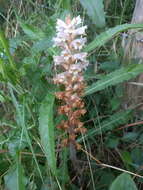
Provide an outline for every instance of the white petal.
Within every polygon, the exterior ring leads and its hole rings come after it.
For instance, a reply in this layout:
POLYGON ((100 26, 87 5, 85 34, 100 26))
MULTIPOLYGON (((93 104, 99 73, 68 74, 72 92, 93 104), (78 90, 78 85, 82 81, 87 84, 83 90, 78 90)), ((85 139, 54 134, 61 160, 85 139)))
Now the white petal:
POLYGON ((86 52, 82 53, 78 53, 73 55, 74 59, 78 60, 85 61, 87 54, 86 52))
POLYGON ((64 61, 64 57, 62 56, 56 56, 52 57, 54 58, 55 65, 59 65, 63 63, 64 61))
POLYGON ((64 58, 65 61, 69 61, 67 60, 72 59, 73 55, 71 53, 67 48, 65 51, 64 49, 61 53, 61 54, 64 58))
POLYGON ((80 17, 80 16, 73 18, 70 25, 73 26, 75 25, 76 26, 82 23, 82 21, 80 17))
POLYGON ((60 27, 67 28, 67 24, 63 21, 61 19, 57 19, 57 26, 60 27))
POLYGON ((86 42, 87 41, 86 38, 81 38, 79 39, 75 39, 75 40, 71 42, 71 46, 75 49, 77 50, 81 50, 84 45, 86 42))
POLYGON ((85 30, 87 29, 87 26, 82 26, 84 27, 77 28, 74 32, 75 35, 81 35, 85 34, 85 30))

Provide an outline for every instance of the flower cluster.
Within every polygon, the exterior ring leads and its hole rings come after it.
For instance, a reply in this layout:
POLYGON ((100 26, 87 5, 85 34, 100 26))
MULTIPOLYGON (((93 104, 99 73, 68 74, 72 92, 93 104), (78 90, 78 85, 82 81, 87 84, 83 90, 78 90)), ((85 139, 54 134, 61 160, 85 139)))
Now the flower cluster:
POLYGON ((54 45, 61 48, 61 54, 58 56, 54 56, 54 62, 56 67, 60 67, 62 73, 57 74, 54 79, 54 83, 60 85, 64 90, 56 93, 56 97, 62 101, 62 105, 58 108, 58 113, 66 115, 68 119, 61 122, 57 127, 66 131, 68 135, 68 138, 62 141, 62 146, 68 146, 71 142, 77 148, 81 147, 76 142, 76 138, 78 133, 85 133, 87 129, 83 127, 83 123, 80 121, 80 117, 86 113, 86 111, 84 108, 84 103, 81 97, 83 94, 84 89, 86 85, 83 76, 83 70, 87 67, 89 63, 86 59, 88 53, 80 52, 86 42, 85 34, 86 26, 82 26, 82 21, 80 16, 72 19, 67 15, 65 22, 59 19, 57 21, 56 29, 57 35, 54 39, 54 45))

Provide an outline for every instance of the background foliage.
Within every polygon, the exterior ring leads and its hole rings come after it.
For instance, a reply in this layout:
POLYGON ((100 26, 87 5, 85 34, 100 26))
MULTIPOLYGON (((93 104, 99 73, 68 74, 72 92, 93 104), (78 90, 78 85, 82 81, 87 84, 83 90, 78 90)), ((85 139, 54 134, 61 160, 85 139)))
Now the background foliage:
MULTIPOLYGON (((16 0, 8 1, 0 0, 0 95, 0 189, 13 190, 44 190, 69 189, 74 190, 78 189, 115 190, 141 190, 143 187, 142 172, 143 156, 143 148, 142 109, 139 113, 136 108, 141 105, 132 105, 128 107, 125 96, 125 87, 124 83, 140 74, 143 70, 143 65, 133 63, 129 65, 123 62, 124 50, 121 45, 122 39, 121 33, 133 28, 142 30, 143 24, 129 24, 131 19, 135 3, 133 0, 101 0, 74 0, 56 0, 16 0), (57 115, 56 109, 59 103, 54 96, 54 92, 57 91, 57 87, 53 85, 52 79, 56 72, 53 63, 53 55, 56 55, 58 50, 54 48, 52 39, 55 35, 55 26, 57 17, 63 19, 69 13, 75 16, 80 15, 84 18, 84 22, 88 27, 87 34, 88 42, 84 50, 89 53, 90 64, 85 74, 85 78, 88 84, 83 97, 86 103, 87 114, 82 119, 88 130, 85 136, 81 136, 77 139, 83 146, 83 151, 79 151, 77 155, 79 160, 80 172, 79 174, 74 171, 70 161, 68 148, 62 149, 59 148, 59 142, 63 135, 55 126, 62 120, 62 116, 57 115), (100 164, 96 158, 102 162, 100 164)), ((124 39, 126 44, 128 39, 124 39)))

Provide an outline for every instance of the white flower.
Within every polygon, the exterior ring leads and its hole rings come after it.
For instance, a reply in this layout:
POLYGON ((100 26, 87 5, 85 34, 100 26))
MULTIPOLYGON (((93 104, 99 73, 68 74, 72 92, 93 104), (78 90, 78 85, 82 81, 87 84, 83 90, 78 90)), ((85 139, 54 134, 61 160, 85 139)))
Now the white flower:
POLYGON ((83 63, 82 61, 83 69, 86 69, 89 64, 89 61, 88 60, 85 60, 83 63))
POLYGON ((59 74, 55 77, 54 82, 58 84, 65 84, 65 85, 71 82, 75 82, 77 81, 81 82, 84 81, 84 80, 80 73, 88 66, 89 62, 86 60, 87 54, 86 52, 81 52, 80 54, 80 50, 82 49, 86 42, 86 37, 83 38, 82 36, 78 38, 79 35, 84 35, 86 30, 87 26, 83 26, 79 27, 82 22, 80 16, 76 17, 71 20, 68 16, 65 20, 65 22, 59 19, 57 20, 57 24, 56 28, 57 32, 57 36, 52 40, 54 40, 54 44, 62 49, 61 54, 60 56, 54 56, 54 59, 55 65, 61 65, 62 67, 66 72, 59 74))
POLYGON ((56 46, 63 47, 65 46, 65 39, 61 39, 61 38, 56 37, 54 38, 53 39, 55 48, 56 46))
POLYGON ((78 73, 82 71, 83 68, 82 68, 81 64, 72 64, 69 69, 69 73, 73 74, 71 73, 75 72, 73 73, 78 73))
POLYGON ((54 57, 54 61, 55 65, 59 65, 65 62, 64 57, 62 56, 54 56, 53 59, 54 57))
POLYGON ((64 60, 68 62, 69 60, 73 58, 73 56, 68 48, 67 50, 63 50, 61 53, 61 54, 64 58, 64 60))
POLYGON ((73 57, 75 60, 86 61, 87 53, 85 52, 81 53, 78 53, 73 55, 73 57))
POLYGON ((57 19, 57 23, 56 27, 57 31, 61 32, 62 31, 68 27, 66 23, 60 19, 57 19))
POLYGON ((75 30, 73 32, 74 35, 84 35, 85 33, 86 28, 87 30, 87 26, 83 26, 83 27, 78 28, 75 30))
POLYGON ((76 93, 71 96, 71 100, 80 100, 80 99, 76 93))
POLYGON ((63 21, 60 19, 57 20, 57 24, 56 28, 58 32, 59 32, 63 31, 67 29, 68 30, 73 29, 78 26, 78 25, 82 23, 80 16, 73 18, 69 24, 68 22, 68 24, 63 21))
POLYGON ((74 89, 75 91, 79 89, 80 85, 78 82, 77 85, 76 83, 73 87, 73 91, 74 89))
MULTIPOLYGON (((85 29, 86 31, 87 26, 78 27, 82 22, 80 16, 77 17, 72 19, 69 23, 67 21, 67 23, 59 19, 57 21, 57 27, 56 25, 57 35, 55 39, 54 37, 54 44, 57 46, 64 48, 65 42, 66 41, 70 39, 72 35, 74 38, 77 35, 84 35, 85 33, 85 29)), ((77 49, 81 49, 85 42, 83 44, 82 42, 80 46, 77 46, 77 49)), ((76 45, 75 46, 76 48, 76 45)))
POLYGON ((79 38, 81 39, 76 39, 71 42, 71 46, 75 49, 77 50, 81 50, 82 48, 85 44, 87 40, 86 38, 79 38))
POLYGON ((69 73, 77 73, 82 72, 83 69, 86 69, 87 65, 88 67, 89 62, 88 61, 84 62, 75 64, 72 64, 69 68, 69 73))
POLYGON ((80 17, 81 16, 76 16, 78 17, 73 18, 71 22, 70 26, 75 26, 73 25, 77 26, 82 23, 82 21, 80 17))
POLYGON ((64 73, 57 74, 55 78, 54 79, 54 83, 59 83, 64 84, 66 81, 67 83, 66 79, 69 74, 67 73, 69 72, 62 72, 64 73))

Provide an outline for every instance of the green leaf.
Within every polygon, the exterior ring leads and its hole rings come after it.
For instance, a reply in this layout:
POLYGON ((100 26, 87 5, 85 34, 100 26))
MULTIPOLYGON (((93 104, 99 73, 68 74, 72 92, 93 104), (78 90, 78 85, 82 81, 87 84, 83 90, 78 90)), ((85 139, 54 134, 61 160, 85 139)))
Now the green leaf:
POLYGON ((0 43, 1 43, 3 48, 5 51, 5 53, 8 58, 10 64, 12 68, 15 68, 15 64, 13 60, 13 58, 10 53, 9 48, 9 44, 6 38, 5 37, 4 33, 0 30, 0 43))
POLYGON ((115 148, 113 149, 117 148, 117 147, 119 143, 119 138, 117 136, 109 135, 108 134, 106 141, 105 142, 105 146, 109 148, 115 148))
POLYGON ((132 164, 132 162, 131 153, 127 151, 123 151, 122 153, 121 151, 121 157, 123 161, 126 166, 127 167, 128 167, 127 164, 132 164))
POLYGON ((46 37, 44 32, 38 28, 34 27, 31 25, 25 24, 24 22, 20 21, 18 22, 20 22, 20 26, 21 26, 26 35, 30 37, 30 39, 35 40, 40 40, 46 37))
POLYGON ((14 84, 19 83, 19 74, 15 66, 15 63, 9 49, 9 42, 6 38, 3 32, 0 29, 0 44, 2 47, 2 52, 7 58, 9 62, 9 64, 5 64, 4 60, 1 57, 0 60, 0 73, 1 73, 4 80, 8 80, 8 81, 13 83, 14 84))
POLYGON ((97 26, 95 27, 101 28, 105 27, 105 16, 104 11, 103 0, 80 0, 80 2, 85 9, 87 10, 87 14, 90 16, 93 21, 93 23, 97 26))
POLYGON ((53 118, 53 112, 54 96, 50 94, 48 94, 42 103, 40 108, 39 117, 39 130, 41 138, 41 142, 48 162, 48 164, 53 174, 56 175, 57 171, 56 170, 56 164, 55 147, 54 129, 53 118))
POLYGON ((23 170, 20 160, 20 153, 17 153, 16 160, 16 164, 9 173, 6 174, 4 178, 6 187, 7 187, 7 190, 25 190, 26 182, 26 177, 25 179, 23 172, 24 174, 23 170))
POLYGON ((104 89, 110 86, 115 85, 122 82, 126 81, 135 77, 139 74, 143 72, 143 65, 141 64, 137 64, 133 65, 133 64, 126 67, 122 67, 122 68, 115 71, 109 74, 108 74, 100 80, 97 82, 92 84, 91 86, 87 87, 85 94, 85 95, 89 95, 96 92, 104 89))
POLYGON ((113 97, 110 101, 112 111, 114 111, 118 109, 122 102, 120 101, 122 100, 117 97, 113 97))
POLYGON ((143 152, 141 148, 142 147, 135 147, 131 152, 132 163, 136 165, 136 169, 137 167, 139 169, 143 164, 143 152))
POLYGON ((60 175, 58 175, 61 182, 62 182, 61 185, 63 189, 65 189, 65 185, 67 184, 69 180, 68 167, 67 162, 68 164, 68 157, 69 153, 68 148, 63 148, 63 149, 60 155, 60 159, 62 162, 61 166, 58 171, 58 174, 60 175))
POLYGON ((119 69, 120 65, 119 66, 119 62, 114 62, 116 61, 112 62, 106 61, 108 62, 102 62, 99 66, 100 69, 107 72, 111 72, 117 70, 115 69, 119 69))
POLYGON ((100 184, 102 184, 106 187, 109 187, 115 178, 114 174, 111 172, 106 171, 102 170, 103 171, 99 171, 101 172, 100 177, 101 175, 100 180, 100 184))
POLYGON ((122 138, 123 141, 128 142, 135 142, 135 141, 137 138, 139 134, 140 133, 134 132, 128 132, 124 134, 122 138))
POLYGON ((109 190, 137 190, 137 189, 136 185, 132 179, 129 174, 124 173, 120 175, 119 175, 113 182, 109 190))
POLYGON ((48 49, 48 48, 52 47, 53 43, 52 45, 52 37, 51 36, 47 38, 45 38, 43 39, 34 43, 32 47, 32 51, 33 53, 37 53, 41 51, 47 51, 48 49))
POLYGON ((122 32, 129 29, 143 28, 143 24, 122 24, 124 25, 120 25, 110 29, 104 32, 99 35, 90 43, 84 48, 84 51, 89 52, 93 50, 98 47, 100 47, 106 43, 108 41, 121 32, 122 32))
POLYGON ((4 65, 5 67, 3 59, 0 58, 0 72, 2 75, 2 76, 4 79, 7 78, 5 70, 5 69, 4 65))
POLYGON ((69 10, 70 12, 71 8, 71 0, 65 0, 67 1, 63 0, 59 2, 61 3, 60 8, 61 6, 63 10, 69 10))
POLYGON ((3 103, 5 102, 5 100, 4 96, 0 94, 0 102, 3 103))
MULTIPOLYGON (((116 113, 107 119, 105 121, 101 122, 100 126, 98 126, 95 128, 88 130, 85 136, 84 135, 84 139, 92 137, 96 135, 98 135, 114 129, 115 128, 128 122, 128 121, 132 115, 131 114, 131 110, 126 110, 128 111, 124 111, 122 112, 116 113)), ((82 138, 80 138, 79 137, 78 142, 81 142, 82 140, 82 138)))
MULTIPOLYGON (((43 176, 42 176, 40 168, 38 164, 37 158, 36 158, 32 144, 32 140, 29 135, 29 132, 27 128, 27 124, 25 120, 25 108, 26 102, 24 97, 23 96, 24 101, 23 99, 23 104, 20 105, 13 91, 13 89, 17 90, 9 83, 8 82, 8 87, 11 95, 11 99, 14 106, 16 110, 16 115, 17 115, 16 119, 17 125, 21 127, 22 131, 21 132, 21 137, 20 142, 24 136, 25 135, 28 144, 32 153, 33 158, 37 167, 37 169, 39 173, 40 177, 43 183, 44 179, 43 181, 43 176)), ((19 148, 21 145, 21 141, 19 144, 19 148)))

